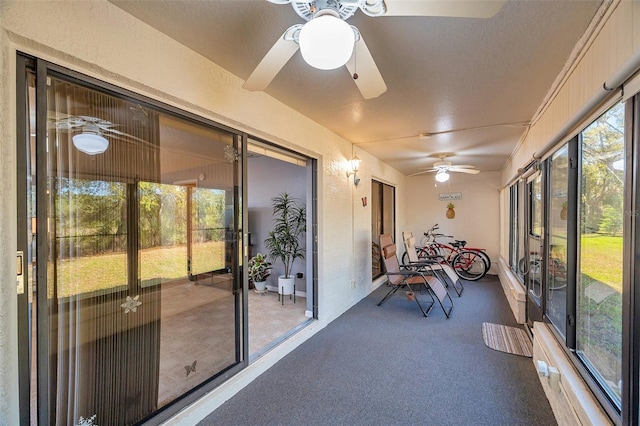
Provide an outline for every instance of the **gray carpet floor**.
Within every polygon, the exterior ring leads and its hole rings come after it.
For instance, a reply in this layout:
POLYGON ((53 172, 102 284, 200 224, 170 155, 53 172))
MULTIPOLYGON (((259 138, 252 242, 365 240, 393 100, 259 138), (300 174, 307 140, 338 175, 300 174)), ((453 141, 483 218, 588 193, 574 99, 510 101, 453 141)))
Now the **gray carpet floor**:
POLYGON ((376 306, 387 291, 386 285, 379 288, 289 354, 203 420, 201 425, 457 425, 555 425, 556 421, 541 386, 531 358, 495 351, 485 346, 482 337, 482 322, 490 322, 517 326, 496 276, 488 276, 477 282, 464 282, 465 289, 460 299, 452 292, 455 308, 449 320, 437 305, 427 318, 423 317, 415 303, 407 301, 403 291, 398 292, 381 306, 376 306))

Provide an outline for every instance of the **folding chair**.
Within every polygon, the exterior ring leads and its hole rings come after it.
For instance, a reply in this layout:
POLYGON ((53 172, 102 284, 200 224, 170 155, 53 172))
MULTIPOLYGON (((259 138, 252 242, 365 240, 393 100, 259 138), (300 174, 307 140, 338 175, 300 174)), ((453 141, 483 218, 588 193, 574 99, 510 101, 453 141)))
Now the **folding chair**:
POLYGON ((442 283, 436 275, 428 275, 425 270, 403 269, 399 263, 396 254, 396 246, 389 234, 382 234, 380 237, 380 244, 382 256, 384 261, 386 274, 388 279, 388 284, 391 288, 384 297, 378 304, 379 307, 390 297, 402 288, 408 288, 415 296, 415 300, 424 316, 427 317, 436 302, 432 295, 435 295, 441 307, 447 318, 449 318, 453 307, 453 301, 442 283), (417 290, 423 286, 431 299, 426 311, 418 299, 417 295, 412 286, 417 286, 417 290), (450 306, 446 309, 443 303, 448 297, 450 306))
POLYGON ((415 237, 413 237, 412 232, 404 231, 402 233, 405 249, 409 260, 409 264, 419 269, 423 264, 427 264, 433 272, 437 274, 440 279, 448 285, 449 281, 452 287, 458 296, 460 297, 464 289, 462 283, 452 266, 447 262, 443 256, 439 255, 430 255, 425 258, 418 258, 417 251, 415 248, 415 237))

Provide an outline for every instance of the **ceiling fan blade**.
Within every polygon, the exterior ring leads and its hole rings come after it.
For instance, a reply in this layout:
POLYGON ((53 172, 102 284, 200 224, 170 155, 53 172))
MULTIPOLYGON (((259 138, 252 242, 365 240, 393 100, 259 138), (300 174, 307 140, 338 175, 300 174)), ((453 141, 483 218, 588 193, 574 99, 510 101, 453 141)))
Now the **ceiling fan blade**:
POLYGON ((384 0, 388 10, 383 16, 427 16, 450 17, 479 18, 490 18, 497 14, 501 9, 506 1, 500 0, 457 0, 453 1, 449 0, 384 0))
POLYGON ((69 130, 79 128, 86 124, 84 121, 76 117, 71 116, 57 120, 50 120, 50 127, 59 130, 69 130))
POLYGON ((290 59, 299 49, 299 45, 294 41, 286 37, 294 27, 302 27, 298 24, 286 30, 267 53, 245 82, 243 88, 252 91, 262 91, 268 86, 278 73, 290 59))
POLYGON ((431 170, 426 170, 418 172, 408 175, 408 177, 416 176, 419 175, 427 173, 431 173, 435 171, 434 169, 429 169, 431 170))
POLYGON ((146 143, 148 141, 131 135, 112 128, 102 128, 101 126, 100 131, 103 135, 104 136, 112 136, 116 135, 121 136, 116 139, 128 139, 146 143))
POLYGON ((460 169, 453 167, 448 170, 450 172, 457 172, 471 174, 478 174, 479 172, 478 170, 472 169, 463 169, 465 168, 460 169))
POLYGON ((373 58, 361 34, 354 47, 354 52, 346 65, 352 77, 357 73, 357 78, 353 78, 362 95, 366 99, 370 99, 378 97, 388 89, 373 58))

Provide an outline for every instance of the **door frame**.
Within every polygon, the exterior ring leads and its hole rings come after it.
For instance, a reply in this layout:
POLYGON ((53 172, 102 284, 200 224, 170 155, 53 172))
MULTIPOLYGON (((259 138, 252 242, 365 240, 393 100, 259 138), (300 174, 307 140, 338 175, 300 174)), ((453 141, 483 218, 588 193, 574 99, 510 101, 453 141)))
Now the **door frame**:
POLYGON ((544 236, 545 222, 545 210, 544 206, 545 194, 545 186, 546 180, 543 172, 544 168, 540 162, 532 168, 533 170, 525 179, 525 241, 524 264, 528 266, 524 277, 524 281, 526 293, 526 323, 528 327, 533 328, 533 323, 543 321, 544 313, 545 287, 545 240, 544 236), (532 202, 533 194, 533 188, 534 182, 539 178, 540 180, 540 203, 537 207, 539 210, 541 230, 539 234, 534 234, 533 229, 534 206, 532 202), (540 290, 539 295, 535 294, 531 286, 533 281, 532 270, 534 265, 536 266, 538 283, 540 290), (536 241, 535 247, 532 246, 532 241, 536 241), (539 301, 534 300, 538 297, 539 301))

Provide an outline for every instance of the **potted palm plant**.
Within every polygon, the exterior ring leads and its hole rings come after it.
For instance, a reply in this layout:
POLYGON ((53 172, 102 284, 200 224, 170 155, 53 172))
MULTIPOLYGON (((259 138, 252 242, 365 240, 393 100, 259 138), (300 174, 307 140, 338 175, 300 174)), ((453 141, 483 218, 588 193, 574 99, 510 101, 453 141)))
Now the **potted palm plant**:
POLYGON ((278 290, 280 294, 292 294, 294 291, 295 276, 292 275, 292 268, 296 259, 303 259, 305 253, 304 249, 301 245, 301 238, 306 231, 306 211, 304 206, 298 205, 297 199, 286 193, 282 193, 272 199, 273 219, 274 228, 269 233, 265 241, 265 245, 268 251, 268 257, 274 262, 279 260, 284 266, 284 275, 278 277, 278 290))
POLYGON ((266 280, 271 273, 271 263, 267 262, 267 257, 261 253, 257 253, 256 255, 249 260, 248 267, 248 275, 254 284, 256 291, 264 291, 266 288, 266 280))

